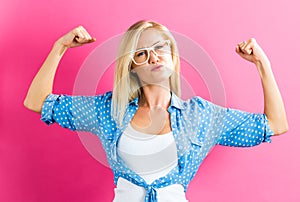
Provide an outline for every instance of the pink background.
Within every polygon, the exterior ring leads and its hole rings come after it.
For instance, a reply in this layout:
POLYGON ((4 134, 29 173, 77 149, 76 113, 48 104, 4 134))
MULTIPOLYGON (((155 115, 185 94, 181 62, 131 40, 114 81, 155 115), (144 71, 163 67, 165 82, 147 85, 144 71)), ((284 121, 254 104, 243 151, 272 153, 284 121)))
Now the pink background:
MULTIPOLYGON (((297 126, 299 109, 299 62, 299 52, 300 20, 299 11, 300 3, 296 0, 285 1, 255 0, 246 2, 238 0, 220 1, 215 0, 207 1, 171 1, 137 1, 127 2, 101 1, 53 0, 49 3, 31 0, 3 0, 0 4, 0 88, 1 92, 0 137, 0 201, 11 202, 51 202, 55 201, 62 202, 70 201, 75 202, 107 202, 113 199, 113 179, 112 172, 93 158, 83 146, 77 134, 56 125, 49 127, 39 120, 40 116, 23 107, 23 101, 31 81, 57 38, 74 27, 81 24, 97 39, 95 43, 68 51, 63 59, 55 77, 54 92, 71 94, 77 73, 85 59, 95 48, 108 39, 123 32, 133 23, 141 19, 152 19, 166 25, 169 29, 186 35, 204 48, 214 61, 220 73, 225 87, 227 106, 255 112, 263 112, 263 96, 259 76, 254 66, 244 61, 233 50, 237 43, 254 36, 264 49, 272 62, 273 70, 285 102, 290 129, 286 135, 273 138, 273 143, 247 149, 217 146, 207 158, 189 187, 187 196, 190 201, 200 201, 251 202, 255 201, 276 202, 286 201, 293 202, 300 201, 299 189, 300 185, 299 130, 297 126)), ((99 87, 98 92, 103 92, 111 88, 112 76, 99 87)), ((207 92, 204 88, 198 95, 207 98, 207 92)), ((184 64, 181 72, 188 77, 190 73, 184 70, 184 64)), ((199 85, 197 80, 190 80, 193 86, 199 85)))

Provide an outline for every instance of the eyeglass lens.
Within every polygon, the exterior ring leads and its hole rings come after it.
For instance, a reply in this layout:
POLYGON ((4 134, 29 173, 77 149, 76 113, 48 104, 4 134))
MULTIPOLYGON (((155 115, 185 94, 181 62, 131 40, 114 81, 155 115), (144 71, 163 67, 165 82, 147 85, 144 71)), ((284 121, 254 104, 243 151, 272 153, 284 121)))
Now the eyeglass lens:
POLYGON ((137 64, 142 64, 148 61, 149 57, 150 51, 153 51, 156 56, 162 56, 170 52, 170 50, 169 41, 162 41, 152 47, 148 48, 141 49, 135 52, 133 58, 134 62, 137 64))

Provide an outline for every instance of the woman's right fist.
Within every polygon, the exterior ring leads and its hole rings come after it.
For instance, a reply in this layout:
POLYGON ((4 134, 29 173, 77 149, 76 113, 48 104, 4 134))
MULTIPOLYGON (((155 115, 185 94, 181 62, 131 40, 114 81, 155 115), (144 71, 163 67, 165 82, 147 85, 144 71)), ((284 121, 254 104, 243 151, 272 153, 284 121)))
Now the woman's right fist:
POLYGON ((71 31, 60 38, 57 42, 67 48, 71 48, 94 42, 96 39, 90 36, 90 35, 83 26, 78 26, 71 31))

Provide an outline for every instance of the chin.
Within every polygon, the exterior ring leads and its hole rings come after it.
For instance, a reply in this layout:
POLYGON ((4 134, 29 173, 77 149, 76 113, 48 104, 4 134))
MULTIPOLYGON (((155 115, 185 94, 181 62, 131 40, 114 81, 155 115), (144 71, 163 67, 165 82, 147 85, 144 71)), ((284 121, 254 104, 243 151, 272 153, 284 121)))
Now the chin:
POLYGON ((146 85, 149 84, 154 85, 152 84, 162 85, 166 86, 164 85, 169 84, 170 75, 166 76, 160 75, 162 76, 156 77, 152 78, 154 77, 149 78, 148 76, 148 78, 143 80, 142 83, 146 85))

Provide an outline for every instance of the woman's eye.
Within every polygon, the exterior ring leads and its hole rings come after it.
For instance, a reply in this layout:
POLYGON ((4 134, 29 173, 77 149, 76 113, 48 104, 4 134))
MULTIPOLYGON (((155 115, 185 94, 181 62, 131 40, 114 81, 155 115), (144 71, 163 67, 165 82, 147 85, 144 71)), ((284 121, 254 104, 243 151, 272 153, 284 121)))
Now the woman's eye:
POLYGON ((165 47, 162 45, 158 45, 160 46, 156 46, 155 49, 163 49, 165 47))
POLYGON ((138 52, 136 55, 136 57, 141 57, 145 55, 146 54, 142 51, 143 52, 138 52))

